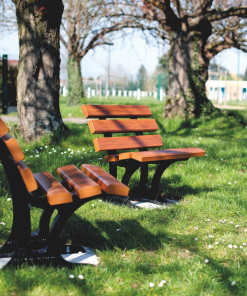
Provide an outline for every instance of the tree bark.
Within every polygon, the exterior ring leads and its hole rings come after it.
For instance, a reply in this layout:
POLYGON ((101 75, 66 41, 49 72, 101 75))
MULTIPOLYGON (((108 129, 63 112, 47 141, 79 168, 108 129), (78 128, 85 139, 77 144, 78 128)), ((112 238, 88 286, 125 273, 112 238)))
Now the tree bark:
POLYGON ((69 130, 64 124, 62 120, 59 105, 60 75, 60 27, 63 10, 62 0, 38 0, 34 1, 18 0, 12 0, 15 4, 17 17, 19 37, 20 55, 19 60, 17 82, 18 118, 19 128, 26 141, 30 141, 40 137, 46 134, 52 134, 56 133, 60 136, 67 134, 69 130))
POLYGON ((169 78, 167 90, 167 97, 163 115, 165 117, 171 118, 177 116, 182 116, 186 117, 193 116, 199 117, 202 115, 208 115, 217 110, 207 98, 205 91, 205 86, 208 76, 208 71, 209 61, 205 56, 204 51, 207 35, 196 31, 188 32, 184 31, 178 32, 173 31, 171 34, 171 45, 169 57, 169 78))
POLYGON ((82 79, 81 70, 80 64, 81 58, 77 58, 73 53, 69 57, 68 66, 67 64, 68 76, 68 97, 67 104, 70 105, 74 105, 82 103, 85 103, 86 101, 83 97, 84 95, 82 79))

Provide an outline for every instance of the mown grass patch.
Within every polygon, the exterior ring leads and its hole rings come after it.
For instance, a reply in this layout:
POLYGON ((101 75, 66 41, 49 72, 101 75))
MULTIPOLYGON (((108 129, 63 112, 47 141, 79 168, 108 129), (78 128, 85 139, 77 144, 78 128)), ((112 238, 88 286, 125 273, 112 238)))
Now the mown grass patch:
MULTIPOLYGON (((246 295, 247 256, 247 223, 246 219, 247 199, 246 175, 247 171, 247 127, 231 116, 207 120, 192 119, 187 121, 180 119, 163 120, 162 115, 163 103, 155 101, 140 101, 144 104, 148 103, 158 124, 165 148, 198 147, 206 150, 206 156, 174 164, 165 173, 161 182, 161 191, 170 198, 178 200, 179 204, 160 210, 132 209, 105 203, 98 199, 91 201, 76 211, 66 225, 60 238, 62 243, 80 243, 94 248, 101 261, 99 266, 76 266, 72 269, 49 267, 32 267, 24 266, 16 270, 9 268, 0 271, 0 294, 6 295, 144 295, 246 295), (157 285, 163 280, 167 281, 162 288, 157 285), (85 277, 81 280, 76 276, 81 275, 85 277), (69 278, 70 273, 74 275, 74 279, 69 278), (154 287, 150 287, 149 283, 154 283, 154 287)), ((103 159, 104 153, 95 153, 91 135, 87 126, 69 123, 71 134, 68 138, 55 141, 51 138, 46 138, 28 145, 21 140, 16 130, 12 129, 13 135, 18 138, 26 157, 25 161, 29 165, 33 172, 48 171, 57 177, 56 169, 67 164, 75 164, 79 169, 82 163, 92 163, 109 170, 103 159)), ((0 166, 0 194, 1 198, 0 219, 5 225, 0 224, 1 244, 6 240, 11 229, 12 219, 12 203, 6 199, 11 197, 2 166, 0 166)), ((39 210, 32 209, 33 230, 38 226, 39 210)), ((130 187, 135 186, 139 179, 139 172, 134 175, 130 187)), ((150 181, 156 167, 150 166, 150 181)), ((124 175, 121 169, 118 178, 124 175)), ((100 102, 92 99, 92 103, 100 102)), ((112 99, 106 103, 114 103, 112 99)))

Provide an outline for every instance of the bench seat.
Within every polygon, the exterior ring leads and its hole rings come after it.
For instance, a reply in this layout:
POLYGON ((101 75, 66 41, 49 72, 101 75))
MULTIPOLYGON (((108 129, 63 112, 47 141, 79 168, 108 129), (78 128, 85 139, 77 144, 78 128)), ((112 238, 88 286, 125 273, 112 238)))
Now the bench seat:
POLYGON ((205 150, 198 148, 176 148, 176 149, 154 150, 146 151, 130 152, 122 153, 115 155, 107 155, 104 157, 105 161, 110 162, 118 161, 123 160, 130 159, 134 159, 140 162, 149 162, 166 160, 173 159, 180 159, 185 158, 196 157, 205 156, 205 150))
POLYGON ((67 183, 68 187, 72 190, 73 190, 76 195, 81 199, 82 199, 94 196, 101 194, 101 190, 100 186, 85 174, 76 167, 73 165, 68 165, 57 169, 58 176, 67 183))
POLYGON ((41 173, 37 173, 33 174, 35 179, 38 184, 39 188, 46 194, 47 200, 50 205, 57 205, 62 204, 69 203, 73 201, 72 196, 72 194, 65 188, 48 172, 39 172, 41 173))
POLYGON ((89 177, 99 184, 102 190, 109 194, 123 196, 127 197, 129 193, 129 188, 114 177, 99 167, 94 165, 84 164, 81 166, 81 170, 89 177))

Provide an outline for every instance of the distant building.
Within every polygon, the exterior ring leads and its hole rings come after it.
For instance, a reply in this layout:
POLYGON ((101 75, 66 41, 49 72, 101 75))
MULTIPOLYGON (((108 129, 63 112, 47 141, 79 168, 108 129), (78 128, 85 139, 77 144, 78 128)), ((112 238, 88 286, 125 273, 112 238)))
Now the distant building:
POLYGON ((206 93, 208 98, 212 100, 216 100, 220 104, 226 100, 227 101, 234 100, 238 100, 242 101, 247 99, 247 81, 231 81, 225 80, 227 81, 221 80, 208 80, 206 83, 206 93))

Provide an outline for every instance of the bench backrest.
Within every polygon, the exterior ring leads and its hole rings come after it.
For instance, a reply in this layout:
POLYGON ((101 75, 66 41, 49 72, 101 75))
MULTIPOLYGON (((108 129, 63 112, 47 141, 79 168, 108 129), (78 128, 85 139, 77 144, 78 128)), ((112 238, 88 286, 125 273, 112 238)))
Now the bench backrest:
POLYGON ((103 151, 108 151, 108 154, 116 153, 116 150, 128 150, 132 149, 147 150, 147 148, 154 148, 163 146, 162 140, 160 135, 143 135, 143 132, 153 132, 158 130, 158 127, 154 119, 148 119, 152 114, 148 106, 138 105, 83 105, 81 108, 84 114, 85 118, 98 118, 101 120, 89 120, 88 124, 92 134, 104 134, 105 138, 96 138, 93 140, 96 152, 103 151), (112 133, 135 133, 137 136, 112 137, 112 133), (126 119, 116 120, 117 119, 106 120, 106 118, 130 118, 126 119), (146 119, 136 119, 139 117, 145 117, 146 119))
MULTIPOLYGON (((0 119, 0 138, 4 146, 2 146, 8 149, 1 149, 1 154, 0 156, 6 171, 8 171, 9 165, 12 165, 14 160, 14 166, 18 170, 22 180, 24 182, 26 189, 30 192, 31 192, 37 189, 38 187, 37 183, 30 168, 27 167, 23 161, 24 159, 24 155, 19 145, 8 133, 8 129, 4 122, 3 122, 1 118, 0 119), (10 155, 12 159, 9 159, 9 155, 10 155)), ((10 184, 12 181, 11 176, 8 177, 9 181, 10 184)), ((11 175, 11 171, 10 174, 11 175)))

